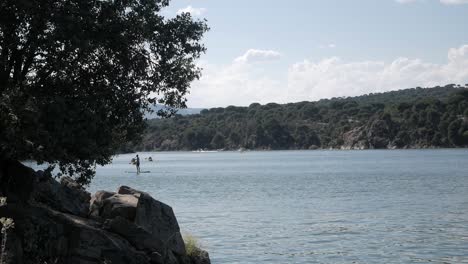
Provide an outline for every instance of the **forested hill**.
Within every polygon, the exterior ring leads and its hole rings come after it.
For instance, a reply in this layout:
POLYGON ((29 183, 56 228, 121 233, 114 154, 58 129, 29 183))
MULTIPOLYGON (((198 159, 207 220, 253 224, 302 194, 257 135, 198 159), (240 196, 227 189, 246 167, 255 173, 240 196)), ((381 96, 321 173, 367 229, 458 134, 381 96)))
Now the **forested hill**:
POLYGON ((125 151, 220 149, 234 150, 242 148, 249 149, 304 149, 327 148, 352 149, 385 148, 468 147, 468 87, 449 85, 444 87, 418 88, 346 98, 336 98, 314 102, 303 102, 284 104, 271 103, 264 105, 254 103, 247 107, 237 107, 233 106, 203 110, 200 114, 188 116, 178 116, 168 119, 150 119, 142 142, 137 145, 130 144, 125 147, 125 151))

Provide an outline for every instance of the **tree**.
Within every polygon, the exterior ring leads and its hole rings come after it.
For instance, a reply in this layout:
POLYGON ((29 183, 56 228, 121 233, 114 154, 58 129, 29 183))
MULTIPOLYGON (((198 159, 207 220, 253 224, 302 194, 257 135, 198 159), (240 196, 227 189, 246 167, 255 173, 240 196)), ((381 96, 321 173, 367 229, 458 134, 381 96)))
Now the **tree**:
MULTIPOLYGON (((200 39, 208 29, 206 21, 196 20, 187 12, 172 18, 165 18, 160 11, 169 4, 169 0, 101 0, 2 0, 0 4, 0 160, 14 159, 19 160, 31 159, 59 166, 62 172, 76 177, 81 184, 88 184, 94 174, 94 165, 109 163, 115 150, 126 142, 139 138, 144 125, 143 112, 150 111, 149 107, 156 103, 176 108, 184 108, 191 80, 199 79, 200 69, 196 67, 195 61, 206 50, 200 39)), ((173 115, 173 110, 157 112, 162 116, 173 115)))
POLYGON ((451 144, 455 146, 459 145, 461 143, 462 139, 460 136, 460 131, 462 126, 462 122, 460 120, 456 120, 452 122, 451 122, 448 128, 448 138, 451 144))
POLYGON ((241 136, 237 133, 238 132, 232 131, 229 136, 229 140, 230 144, 229 144, 231 148, 236 148, 240 147, 241 141, 241 136))
MULTIPOLYGON (((168 139, 179 150, 206 148, 220 148, 235 150, 241 147, 256 149, 308 149, 315 146, 323 148, 341 148, 345 138, 356 146, 371 143, 372 147, 386 148, 393 145, 400 148, 468 146, 468 113, 467 107, 468 97, 463 95, 468 88, 438 87, 424 89, 410 89, 378 94, 341 99, 322 100, 315 102, 302 102, 279 105, 275 104, 262 105, 255 103, 247 107, 232 107, 209 109, 199 115, 181 116, 170 119, 157 119, 149 121, 150 128, 144 138, 149 143, 154 143, 154 148, 167 149, 161 142, 168 139), (214 143, 224 141, 224 146, 214 143), (450 129, 450 136, 448 126, 456 121, 450 129), (211 132, 201 133, 207 129, 211 132), (212 137, 217 135, 215 142, 212 137)), ((141 150, 143 146, 133 148, 141 150)))
POLYGON ((220 149, 224 148, 225 144, 224 136, 219 133, 216 133, 214 137, 212 139, 210 145, 213 149, 220 149))

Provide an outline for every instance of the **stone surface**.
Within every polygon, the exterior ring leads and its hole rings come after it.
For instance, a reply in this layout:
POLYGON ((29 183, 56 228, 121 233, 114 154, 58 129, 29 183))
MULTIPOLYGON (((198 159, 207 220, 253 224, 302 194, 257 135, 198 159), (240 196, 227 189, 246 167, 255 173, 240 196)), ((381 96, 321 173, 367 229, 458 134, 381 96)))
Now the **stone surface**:
POLYGON ((163 264, 165 263, 164 260, 163 256, 160 253, 156 252, 152 252, 150 255, 151 262, 155 264, 163 264))
POLYGON ((171 207, 152 198, 149 194, 124 186, 120 187, 116 193, 103 191, 99 191, 92 197, 71 178, 63 177, 60 183, 44 173, 36 172, 16 162, 6 163, 0 163, 0 194, 8 196, 7 204, 0 206, 0 216, 14 219, 15 227, 9 230, 4 263, 13 264, 53 263, 82 264, 100 264, 104 263, 121 264, 209 264, 208 254, 202 254, 198 257, 187 256, 185 247, 176 218, 171 207))
POLYGON ((135 218, 136 209, 138 201, 138 198, 132 195, 113 194, 113 195, 103 200, 102 204, 102 208, 99 216, 105 219, 110 219, 114 218, 118 216, 122 217, 131 221, 133 221, 135 218))
POLYGON ((118 194, 127 195, 133 195, 137 197, 139 197, 141 193, 143 193, 147 194, 147 193, 137 190, 127 186, 122 186, 118 188, 117 192, 118 194))
MULTIPOLYGON (((149 258, 143 253, 135 249, 124 239, 115 234, 106 231, 100 228, 98 223, 91 220, 56 211, 45 207, 24 207, 10 204, 2 208, 4 209, 0 213, 15 220, 15 225, 14 232, 17 237, 28 238, 23 240, 22 244, 13 251, 9 251, 11 256, 17 256, 13 263, 69 263, 73 264, 90 263, 101 263, 105 260, 112 261, 113 264, 119 264, 130 263, 134 264, 141 263, 149 263, 149 258)), ((11 245, 12 240, 8 240, 6 245, 11 245)))
POLYGON ((119 216, 117 217, 106 221, 105 228, 123 237, 135 247, 139 250, 143 250, 151 253, 156 252, 161 255, 164 255, 166 249, 164 244, 161 240, 157 238, 152 236, 149 232, 131 222, 124 218, 119 216))
POLYGON ((357 127, 343 134, 343 143, 341 147, 341 149, 347 149, 345 150, 356 149, 367 149, 369 148, 367 140, 365 133, 365 128, 361 126, 362 127, 357 127))
POLYGON ((102 220, 111 219, 119 216, 132 221, 134 220, 138 201, 137 197, 133 195, 125 195, 111 192, 103 191, 98 191, 91 199, 89 214, 91 218, 101 218, 102 220))
POLYGON ((179 226, 175 216, 171 207, 161 202, 154 199, 147 194, 141 192, 136 210, 135 224, 139 225, 153 235, 161 239, 171 251, 179 255, 186 255, 185 245, 181 235, 179 226))
POLYGON ((211 264, 208 252, 204 251, 205 250, 200 250, 198 254, 193 256, 190 256, 190 262, 193 264, 211 264))
POLYGON ((343 134, 342 138, 343 142, 339 148, 347 150, 352 149, 389 149, 396 148, 396 143, 392 140, 395 136, 395 132, 393 128, 392 121, 388 119, 373 118, 373 119, 368 125, 364 126, 359 126, 354 128, 343 134))
POLYGON ((37 182, 34 189, 33 198, 35 202, 45 204, 56 210, 68 213, 85 217, 88 215, 91 195, 80 186, 72 179, 68 177, 62 177, 61 184, 51 177, 43 176, 40 181, 37 182))
POLYGON ((103 205, 103 201, 109 197, 115 194, 116 193, 105 191, 97 191, 91 198, 90 203, 89 215, 93 218, 99 218, 101 214, 101 212, 103 205))

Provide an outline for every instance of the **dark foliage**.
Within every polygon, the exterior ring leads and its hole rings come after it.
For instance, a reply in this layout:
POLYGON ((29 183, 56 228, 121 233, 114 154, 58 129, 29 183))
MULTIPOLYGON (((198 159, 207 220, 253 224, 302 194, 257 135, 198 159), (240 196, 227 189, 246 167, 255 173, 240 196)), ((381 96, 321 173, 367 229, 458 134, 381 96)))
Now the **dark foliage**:
POLYGON ((460 147, 468 145, 468 88, 452 85, 443 87, 406 89, 398 91, 347 98, 337 98, 312 102, 303 102, 280 105, 272 103, 264 105, 255 103, 247 107, 237 107, 233 106, 203 110, 200 115, 186 116, 178 115, 171 119, 161 120, 150 120, 142 143, 138 145, 126 145, 127 150, 180 150, 209 149, 295 149, 352 147, 353 142, 362 140, 365 148, 388 148, 460 147))
MULTIPOLYGON (((112 1, 76 0, 1 0, 0 8, 0 158, 21 160, 28 159, 59 165, 64 173, 78 176, 79 182, 86 184, 93 177, 95 164, 107 164, 119 145, 137 139, 144 127, 143 112, 156 103, 177 108, 185 107, 185 98, 190 82, 200 77, 200 70, 195 65, 195 60, 206 50, 200 41, 207 28, 205 21, 194 20, 187 12, 170 19, 160 16, 160 10, 169 4, 169 0, 118 0, 112 1)), ((163 117, 168 112, 159 112, 163 117)))

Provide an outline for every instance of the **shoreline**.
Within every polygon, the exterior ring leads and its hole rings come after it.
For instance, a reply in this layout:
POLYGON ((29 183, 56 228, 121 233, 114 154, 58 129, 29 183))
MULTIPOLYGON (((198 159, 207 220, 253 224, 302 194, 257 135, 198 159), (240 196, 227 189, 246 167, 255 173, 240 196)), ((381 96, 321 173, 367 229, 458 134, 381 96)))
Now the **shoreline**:
POLYGON ((406 150, 410 151, 419 150, 468 150, 468 147, 458 147, 454 148, 446 147, 434 147, 430 148, 387 148, 373 149, 367 148, 369 149, 352 149, 330 148, 306 149, 256 149, 240 151, 238 150, 208 150, 204 151, 186 150, 162 150, 142 151, 119 153, 115 156, 122 155, 143 153, 217 153, 228 152, 237 153, 260 152, 275 152, 298 151, 389 151, 406 150))

